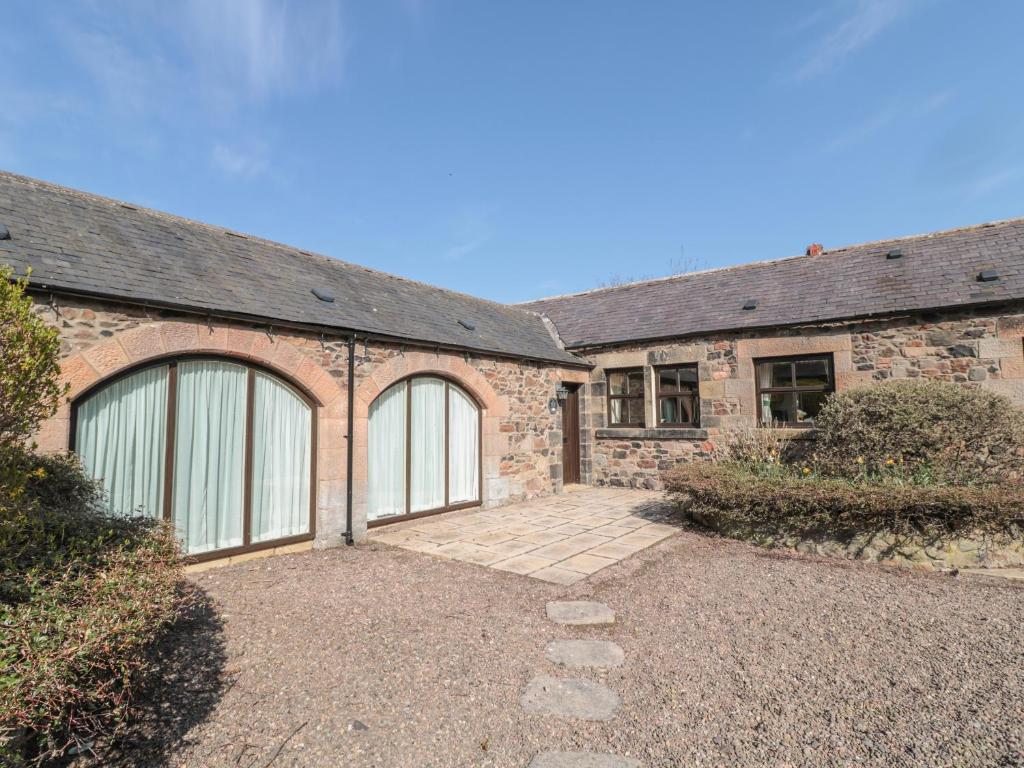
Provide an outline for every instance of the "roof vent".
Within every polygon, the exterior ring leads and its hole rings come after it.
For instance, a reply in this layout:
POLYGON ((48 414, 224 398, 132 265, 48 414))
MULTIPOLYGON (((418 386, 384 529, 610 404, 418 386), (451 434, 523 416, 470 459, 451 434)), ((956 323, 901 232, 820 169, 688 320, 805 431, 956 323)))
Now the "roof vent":
POLYGON ((11 235, 9 230, 6 225, 0 224, 0 240, 11 240, 11 235))
POLYGON ((743 303, 743 310, 755 310, 758 305, 758 300, 754 299, 749 299, 743 303))
POLYGON ((474 323, 464 320, 458 320, 458 324, 470 331, 475 331, 476 327, 474 323))
POLYGON ((335 301, 335 297, 329 293, 320 289, 316 288, 312 288, 311 291, 314 296, 321 301, 327 303, 332 303, 335 301))
POLYGON ((806 247, 805 255, 815 257, 822 254, 824 249, 822 244, 818 243, 813 243, 806 247))
POLYGON ((893 249, 887 252, 886 257, 889 260, 894 260, 902 258, 904 254, 903 253, 902 249, 893 249))
POLYGON ((987 282, 996 281, 1000 278, 996 269, 986 269, 979 272, 977 276, 977 282, 987 282))

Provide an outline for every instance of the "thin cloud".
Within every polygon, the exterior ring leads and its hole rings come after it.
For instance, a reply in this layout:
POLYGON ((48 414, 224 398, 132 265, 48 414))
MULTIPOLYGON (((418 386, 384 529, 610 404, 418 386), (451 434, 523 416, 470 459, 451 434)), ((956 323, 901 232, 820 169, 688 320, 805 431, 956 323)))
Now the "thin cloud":
POLYGON ((872 115, 842 132, 825 144, 824 151, 833 152, 843 150, 867 140, 892 124, 898 119, 905 120, 912 120, 924 117, 943 107, 955 97, 954 91, 948 90, 939 92, 916 104, 902 104, 898 107, 890 106, 872 115))
POLYGON ((478 205, 465 205, 457 212, 452 227, 454 244, 443 253, 443 258, 447 261, 458 261, 475 252, 486 245, 493 238, 492 212, 489 207, 478 205))
POLYGON ((269 166, 269 150, 266 143, 253 141, 241 146, 218 143, 211 150, 211 160, 213 165, 228 175, 244 178, 250 178, 263 174, 269 166))
POLYGON ((180 16, 179 31, 196 67, 202 86, 219 98, 231 98, 240 93, 255 101, 278 95, 288 95, 297 90, 313 89, 338 82, 342 76, 346 45, 339 1, 297 4, 279 0, 189 0, 180 16))
POLYGON ((490 237, 481 237, 476 239, 455 245, 447 250, 444 255, 445 260, 452 261, 458 261, 483 247, 490 239, 490 237))
POLYGON ((978 178, 969 183, 966 188, 966 198, 971 200, 982 197, 1011 182, 1020 177, 1023 169, 1019 166, 1001 169, 978 178))
POLYGON ((57 25, 67 50, 90 76, 113 108, 122 113, 168 109, 166 94, 176 94, 175 110, 182 109, 182 100, 191 100, 217 116, 229 113, 246 104, 257 104, 323 88, 341 81, 347 50, 339 0, 316 3, 295 3, 284 0, 185 0, 182 4, 150 2, 112 2, 108 4, 83 3, 57 25))
POLYGON ((97 29, 81 29, 68 25, 63 30, 63 37, 71 55, 93 79, 106 100, 116 113, 134 113, 148 111, 152 104, 151 100, 173 82, 172 74, 155 55, 145 56, 137 52, 111 32, 97 29))
POLYGON ((832 31, 825 34, 815 46, 804 64, 797 70, 796 77, 801 80, 812 78, 832 69, 848 57, 862 49, 909 12, 915 0, 856 0, 853 10, 842 18, 832 31))

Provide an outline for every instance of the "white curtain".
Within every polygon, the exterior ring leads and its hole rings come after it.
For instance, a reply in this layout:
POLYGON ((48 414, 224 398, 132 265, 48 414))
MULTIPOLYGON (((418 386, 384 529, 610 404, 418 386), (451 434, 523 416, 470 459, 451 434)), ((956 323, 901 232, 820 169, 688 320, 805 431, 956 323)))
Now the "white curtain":
POLYGON ((251 541, 258 542, 306 533, 309 529, 311 440, 311 408, 284 384, 257 371, 254 384, 252 508, 251 541))
POLYGON ((442 379, 426 378, 412 379, 412 422, 410 426, 411 456, 411 513, 445 506, 445 452, 444 411, 445 383, 442 379))
POLYGON ((379 396, 369 407, 368 458, 368 519, 372 520, 406 513, 406 442, 407 384, 403 382, 391 387, 379 396))
POLYGON ((157 518, 162 516, 166 438, 168 366, 156 366, 117 380, 91 396, 78 406, 75 449, 91 478, 101 480, 108 495, 107 506, 111 513, 125 516, 138 515, 157 518))
POLYGON ((175 438, 175 473, 173 483, 173 520, 189 554, 242 545, 242 527, 247 369, 236 364, 208 361, 179 362, 177 369, 177 416, 175 438))
POLYGON ((479 435, 479 414, 476 404, 464 393, 455 386, 449 386, 449 504, 478 500, 479 468, 479 435))

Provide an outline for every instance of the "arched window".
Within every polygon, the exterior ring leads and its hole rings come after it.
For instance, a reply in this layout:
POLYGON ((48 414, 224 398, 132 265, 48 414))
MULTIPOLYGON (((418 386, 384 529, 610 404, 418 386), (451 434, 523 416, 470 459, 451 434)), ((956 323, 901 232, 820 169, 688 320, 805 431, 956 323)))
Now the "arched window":
POLYGON ((108 509, 112 514, 160 517, 173 521, 188 555, 228 553, 312 538, 314 530, 313 469, 315 422, 311 400, 284 381, 256 367, 230 360, 192 357, 163 361, 107 381, 78 400, 73 410, 72 445, 91 477, 101 480, 108 494, 108 509))
POLYGON ((455 384, 433 376, 418 376, 396 383, 380 395, 369 407, 368 462, 368 519, 371 525, 387 521, 391 518, 433 513, 480 503, 480 410, 473 398, 455 384))

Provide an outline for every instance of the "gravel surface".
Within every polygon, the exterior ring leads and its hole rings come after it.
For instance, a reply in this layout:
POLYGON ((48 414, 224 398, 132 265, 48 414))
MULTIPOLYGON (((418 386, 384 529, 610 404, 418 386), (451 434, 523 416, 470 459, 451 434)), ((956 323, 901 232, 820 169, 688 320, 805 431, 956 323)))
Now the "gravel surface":
POLYGON ((255 561, 193 576, 210 603, 181 626, 160 658, 168 682, 145 698, 142 723, 129 734, 123 751, 103 753, 102 764, 262 768, 288 766, 526 766, 536 753, 549 750, 590 751, 638 758, 647 766, 1024 766, 1024 585, 991 579, 920 574, 871 565, 778 554, 685 531, 570 588, 376 544, 255 561), (523 712, 518 700, 536 675, 577 676, 605 684, 621 696, 623 705, 608 722, 567 721, 523 712), (610 639, 626 652, 623 666, 608 670, 562 670, 545 659, 545 647, 557 639, 610 639), (616 623, 605 626, 558 626, 545 617, 545 604, 554 599, 595 599, 616 611, 616 623))

